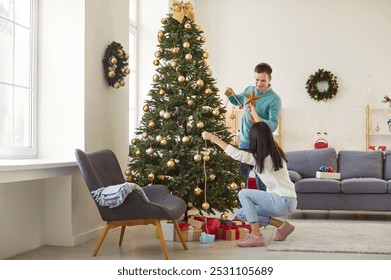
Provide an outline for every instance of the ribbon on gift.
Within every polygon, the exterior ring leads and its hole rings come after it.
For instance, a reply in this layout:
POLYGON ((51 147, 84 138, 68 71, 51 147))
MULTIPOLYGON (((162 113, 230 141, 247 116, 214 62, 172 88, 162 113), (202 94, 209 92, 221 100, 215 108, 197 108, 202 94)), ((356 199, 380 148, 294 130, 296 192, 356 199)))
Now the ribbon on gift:
POLYGON ((184 17, 187 17, 189 20, 194 21, 195 16, 192 3, 188 2, 185 3, 174 1, 172 5, 174 11, 172 17, 180 23, 183 21, 184 17))
POLYGON ((252 228, 251 230, 251 225, 250 225, 245 221, 242 220, 238 218, 235 218, 231 221, 235 222, 236 225, 240 227, 242 227, 248 229, 251 234, 252 228))
POLYGON ((240 230, 238 226, 233 224, 229 225, 220 225, 219 229, 220 227, 222 230, 222 239, 226 240, 227 238, 227 232, 234 230, 235 232, 235 240, 239 239, 240 235, 240 230))

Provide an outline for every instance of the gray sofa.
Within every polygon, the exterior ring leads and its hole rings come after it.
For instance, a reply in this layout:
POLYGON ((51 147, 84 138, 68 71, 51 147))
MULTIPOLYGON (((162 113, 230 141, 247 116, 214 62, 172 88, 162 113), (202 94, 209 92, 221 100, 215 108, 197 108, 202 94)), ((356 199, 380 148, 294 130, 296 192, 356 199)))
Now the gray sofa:
POLYGON ((380 151, 341 151, 337 154, 334 148, 328 148, 316 150, 306 150, 286 152, 290 177, 295 184, 298 200, 298 204, 297 209, 308 210, 342 210, 383 211, 391 211, 391 150, 384 152, 380 151), (329 179, 320 179, 316 178, 316 173, 321 165, 330 166, 341 174, 341 180, 329 179))

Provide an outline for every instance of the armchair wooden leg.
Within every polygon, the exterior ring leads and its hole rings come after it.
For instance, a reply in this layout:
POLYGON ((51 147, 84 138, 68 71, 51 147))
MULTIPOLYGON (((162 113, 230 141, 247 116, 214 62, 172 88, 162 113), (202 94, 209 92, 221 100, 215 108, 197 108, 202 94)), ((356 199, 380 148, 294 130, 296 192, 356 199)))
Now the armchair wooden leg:
POLYGON ((184 250, 188 250, 187 246, 186 241, 185 241, 179 226, 178 221, 179 220, 173 220, 174 226, 177 233, 181 241, 182 245, 184 249, 184 250))
POLYGON ((123 241, 124 234, 126 227, 127 226, 122 226, 121 229, 119 242, 119 246, 121 246, 123 241))
POLYGON ((109 230, 111 226, 109 222, 105 224, 105 226, 98 241, 94 251, 93 254, 94 258, 96 256, 109 230))
POLYGON ((163 231, 161 225, 160 220, 156 219, 155 222, 156 227, 159 234, 161 245, 166 261, 167 260, 169 259, 168 253, 164 238, 163 231))

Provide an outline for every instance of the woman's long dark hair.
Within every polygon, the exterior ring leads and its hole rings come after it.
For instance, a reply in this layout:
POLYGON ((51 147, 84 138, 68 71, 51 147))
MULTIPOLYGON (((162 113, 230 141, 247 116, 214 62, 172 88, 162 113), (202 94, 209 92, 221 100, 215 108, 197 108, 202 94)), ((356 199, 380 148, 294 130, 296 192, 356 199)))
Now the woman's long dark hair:
POLYGON ((287 161, 285 153, 283 151, 275 141, 272 133, 269 127, 266 123, 262 122, 257 122, 252 125, 250 131, 249 136, 250 142, 248 151, 252 153, 256 160, 256 170, 260 173, 262 173, 264 169, 264 161, 266 157, 270 155, 273 163, 273 168, 275 172, 283 167, 283 161, 287 161))

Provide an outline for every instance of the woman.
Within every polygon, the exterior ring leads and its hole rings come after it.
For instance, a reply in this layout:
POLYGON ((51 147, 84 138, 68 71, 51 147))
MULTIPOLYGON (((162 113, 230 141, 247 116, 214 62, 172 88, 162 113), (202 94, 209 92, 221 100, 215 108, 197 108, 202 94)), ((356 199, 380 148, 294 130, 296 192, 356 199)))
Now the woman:
POLYGON ((202 134, 203 139, 209 140, 217 145, 225 151, 231 157, 241 162, 254 166, 254 170, 267 187, 267 192, 263 191, 250 189, 242 189, 238 195, 242 207, 238 212, 236 216, 250 223, 252 231, 250 235, 237 242, 238 246, 243 247, 253 247, 266 246, 260 229, 260 225, 265 226, 269 224, 275 226, 276 230, 273 237, 274 241, 282 241, 286 239, 288 235, 294 231, 295 227, 288 222, 273 218, 293 213, 297 207, 296 193, 294 188, 294 184, 290 180, 286 162, 286 156, 282 150, 274 140, 272 133, 268 125, 260 120, 258 115, 252 111, 250 106, 249 112, 254 121, 249 134, 250 142, 249 149, 245 151, 237 149, 226 143, 210 132, 204 131, 202 134))

